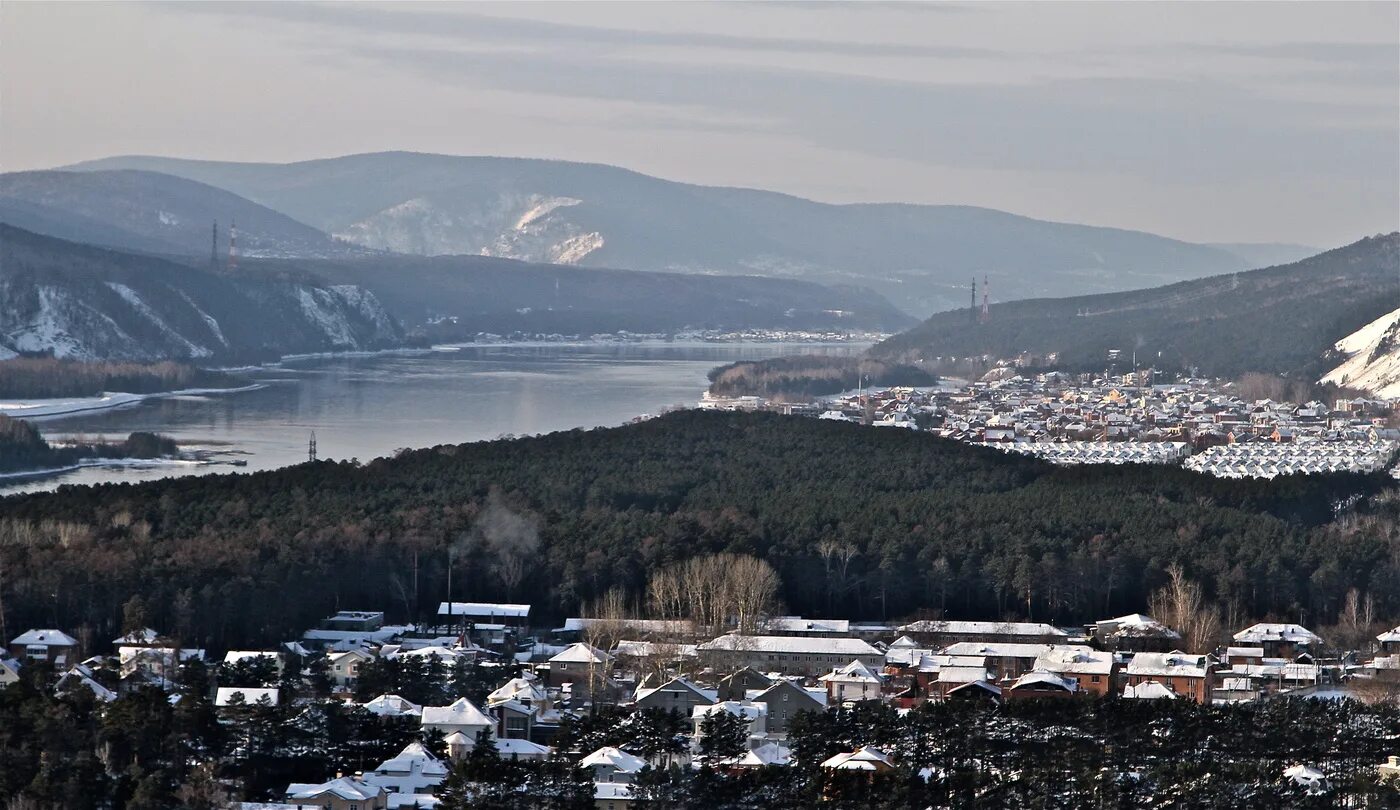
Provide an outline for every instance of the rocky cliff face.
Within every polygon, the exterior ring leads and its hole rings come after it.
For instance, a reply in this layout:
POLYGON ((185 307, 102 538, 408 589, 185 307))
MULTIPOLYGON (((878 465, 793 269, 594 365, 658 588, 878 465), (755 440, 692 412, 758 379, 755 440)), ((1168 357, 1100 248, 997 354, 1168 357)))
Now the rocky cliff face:
POLYGON ((292 353, 373 349, 398 344, 403 330, 370 292, 353 285, 327 285, 311 279, 220 275, 159 259, 77 245, 0 225, 0 354, 49 353, 62 358, 148 360, 174 358, 208 362, 258 359, 292 353))

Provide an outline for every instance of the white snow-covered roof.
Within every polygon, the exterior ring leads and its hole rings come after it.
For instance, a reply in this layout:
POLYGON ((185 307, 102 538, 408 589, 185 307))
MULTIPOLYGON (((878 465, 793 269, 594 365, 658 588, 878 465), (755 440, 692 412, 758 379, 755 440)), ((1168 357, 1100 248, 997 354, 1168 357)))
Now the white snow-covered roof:
POLYGON ((1095 650, 1087 646, 1071 645, 1055 645, 1036 658, 1032 668, 1051 672, 1096 675, 1111 675, 1114 665, 1114 656, 1110 652, 1095 650))
POLYGON ((773 634, 805 632, 840 633, 848 633, 850 629, 850 621, 835 619, 806 619, 802 617, 790 616, 772 617, 763 622, 763 629, 773 634))
POLYGON ((954 621, 920 620, 897 628, 903 633, 936 633, 970 635, 1008 635, 1068 637, 1067 633, 1045 623, 978 621, 954 621))
POLYGON ((513 678, 487 695, 487 706, 514 700, 527 703, 539 702, 546 699, 545 691, 533 676, 527 677, 522 676, 513 678))
POLYGON ((229 664, 235 664, 244 660, 256 658, 267 658, 275 661, 278 660, 278 653, 270 651, 241 651, 235 650, 227 652, 224 658, 224 663, 229 664))
POLYGON ((891 768, 895 767, 886 752, 872 746, 865 746, 850 752, 840 753, 822 762, 820 767, 828 769, 873 771, 879 769, 879 764, 891 768))
POLYGON ((699 719, 718 712, 727 712, 747 722, 751 722, 759 717, 767 715, 768 707, 766 703, 757 703, 745 701, 723 701, 711 705, 693 706, 691 715, 692 719, 699 719))
POLYGON ((1114 637, 1164 636, 1171 638, 1179 638, 1179 634, 1153 618, 1143 614, 1130 614, 1125 616, 1100 621, 1095 624, 1114 637), (1107 631, 1107 627, 1113 627, 1112 631, 1107 631))
POLYGON ((991 676, 985 668, 980 666, 944 666, 939 669, 938 673, 937 682, 961 684, 979 680, 991 680, 991 676))
POLYGON ((426 706, 422 708, 421 724, 425 726, 441 725, 488 726, 494 725, 494 720, 465 698, 460 698, 449 705, 441 707, 430 707, 426 706))
POLYGON ((1301 625, 1277 623, 1258 623, 1236 633, 1233 637, 1235 641, 1256 644, 1273 641, 1283 641, 1299 644, 1318 644, 1323 640, 1316 634, 1301 625))
POLYGON ((1146 682, 1135 686, 1131 685, 1125 687, 1122 697, 1126 699, 1172 699, 1178 696, 1160 682, 1146 682))
POLYGON ((146 645, 154 643, 159 637, 159 633, 151 628, 142 628, 144 629, 134 630, 112 641, 113 645, 146 645))
POLYGON ((882 652, 863 640, 854 638, 830 637, 759 636, 746 636, 728 634, 697 645, 700 651, 745 651, 769 653, 847 655, 852 657, 867 656, 882 657, 882 652))
POLYGON ((448 768, 419 742, 411 742, 396 756, 380 763, 375 771, 384 774, 404 774, 413 772, 415 763, 420 773, 427 776, 447 776, 448 768))
POLYGON ((1001 657, 1022 658, 1036 658, 1050 649, 1051 645, 1036 643, 1006 642, 969 642, 953 643, 942 650, 943 654, 953 656, 1001 657))
POLYGON ((31 629, 13 639, 9 644, 16 645, 36 646, 40 645, 49 646, 76 646, 78 643, 76 639, 57 629, 31 629))
POLYGON ((1382 633, 1377 636, 1377 640, 1383 643, 1396 642, 1400 642, 1400 625, 1390 630, 1382 633))
POLYGON ((1066 678, 1052 672, 1034 670, 1024 674, 1009 686, 1012 691, 1023 688, 1042 688, 1049 687, 1061 689, 1067 692, 1076 692, 1079 684, 1074 679, 1066 678))
POLYGON ((507 759, 514 757, 534 757, 547 756, 553 751, 549 746, 541 745, 525 739, 513 738, 504 738, 493 741, 500 756, 507 759))
POLYGON ((229 706, 235 695, 241 694, 245 705, 251 706, 260 703, 265 697, 271 705, 278 705, 280 692, 278 688, 223 687, 219 687, 216 693, 215 706, 229 706))
POLYGON ((741 767, 786 766, 790 764, 791 756, 789 749, 775 742, 770 742, 759 746, 747 752, 732 764, 741 767))
POLYGON ((903 635, 889 644, 889 649, 910 648, 918 648, 920 645, 907 635, 903 635))
POLYGON ((568 646, 561 652, 549 658, 549 663, 584 663, 605 664, 611 659, 610 655, 586 643, 580 642, 568 646))
POLYGON ((718 691, 705 689, 685 678, 675 677, 656 687, 645 687, 637 689, 633 700, 640 700, 659 691, 686 691, 690 692, 711 704, 715 703, 718 699, 718 691))
POLYGON ((1300 763, 1284 769, 1284 777, 1298 785, 1310 788, 1326 786, 1327 782, 1325 774, 1316 768, 1300 763))
POLYGON ((500 618, 527 618, 530 611, 531 606, 527 604, 485 603, 474 602, 441 602, 438 611, 438 616, 500 618))
POLYGON ((1135 654, 1123 672, 1129 675, 1143 675, 1189 677, 1205 677, 1207 662, 1205 656, 1187 654, 1175 651, 1168 653, 1158 653, 1140 652, 1135 654))
POLYGON ((644 759, 617 748, 609 746, 598 749, 584 758, 579 763, 579 767, 611 766, 620 773, 636 773, 643 769, 647 764, 644 759))
POLYGON ((861 682, 868 683, 882 683, 882 679, 865 664, 857 659, 852 661, 844 666, 818 678, 819 681, 861 682))
POLYGON ((361 705, 373 714, 380 716, 402 716, 407 715, 420 716, 422 712, 422 707, 396 694, 382 694, 361 705))
POLYGON ((318 784, 304 783, 293 783, 288 786, 286 796, 290 799, 316 799, 328 795, 349 801, 368 800, 374 799, 382 794, 382 788, 352 777, 342 777, 327 782, 318 784))

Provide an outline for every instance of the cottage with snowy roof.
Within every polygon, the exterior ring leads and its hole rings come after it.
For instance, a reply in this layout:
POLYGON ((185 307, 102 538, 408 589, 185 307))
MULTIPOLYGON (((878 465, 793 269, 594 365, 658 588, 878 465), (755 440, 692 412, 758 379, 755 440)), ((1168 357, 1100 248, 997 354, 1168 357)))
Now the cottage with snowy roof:
POLYGON ((45 661, 61 667, 75 658, 78 646, 77 640, 63 632, 55 629, 33 629, 21 634, 10 641, 9 649, 12 656, 23 661, 45 661))

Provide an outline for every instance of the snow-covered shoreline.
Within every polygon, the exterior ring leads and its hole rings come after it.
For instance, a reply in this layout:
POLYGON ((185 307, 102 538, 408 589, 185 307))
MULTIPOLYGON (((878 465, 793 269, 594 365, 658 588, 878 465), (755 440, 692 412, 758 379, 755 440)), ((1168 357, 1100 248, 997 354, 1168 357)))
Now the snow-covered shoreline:
POLYGON ((25 470, 0 473, 0 480, 35 478, 52 476, 87 468, 99 467, 151 468, 166 466, 210 466, 222 463, 214 460, 198 458, 159 458, 149 459, 127 458, 109 458, 94 457, 82 459, 73 464, 60 467, 25 470))
POLYGON ((240 393, 265 388, 266 383, 254 383, 249 385, 232 388, 206 388, 184 389, 146 394, 136 394, 117 392, 107 392, 95 397, 35 399, 8 402, 0 400, 0 414, 15 418, 32 419, 52 418, 87 412, 127 406, 148 400, 186 396, 240 393))

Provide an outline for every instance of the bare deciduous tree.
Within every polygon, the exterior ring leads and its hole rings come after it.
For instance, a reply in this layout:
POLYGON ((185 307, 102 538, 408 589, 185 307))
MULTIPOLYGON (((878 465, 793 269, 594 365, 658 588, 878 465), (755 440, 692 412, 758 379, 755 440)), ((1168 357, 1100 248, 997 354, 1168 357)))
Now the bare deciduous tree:
POLYGON ((1170 581, 1152 595, 1149 604, 1153 616, 1179 633, 1187 652, 1198 653, 1209 653, 1218 645, 1221 625, 1218 609, 1204 604, 1201 586, 1186 577, 1184 570, 1179 564, 1173 564, 1166 569, 1170 581))

